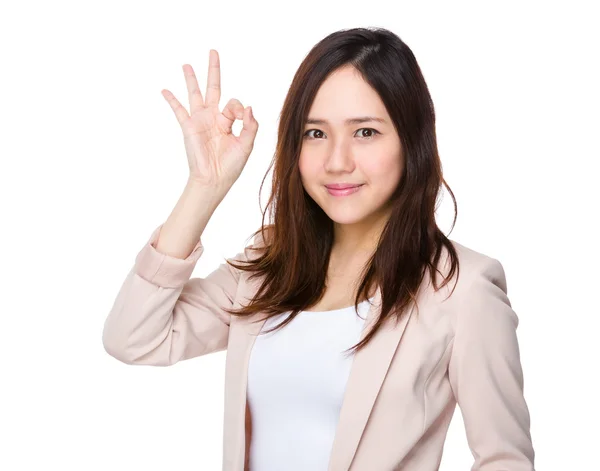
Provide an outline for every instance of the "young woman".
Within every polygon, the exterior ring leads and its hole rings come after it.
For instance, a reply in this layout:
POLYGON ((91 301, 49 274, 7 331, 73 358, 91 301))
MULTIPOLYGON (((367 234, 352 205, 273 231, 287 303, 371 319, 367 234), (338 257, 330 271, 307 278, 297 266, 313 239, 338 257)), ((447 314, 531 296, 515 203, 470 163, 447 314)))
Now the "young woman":
POLYGON ((516 331, 518 319, 508 299, 505 273, 500 261, 447 238, 435 224, 436 203, 442 184, 451 191, 444 180, 436 142, 434 106, 413 52, 398 36, 382 28, 359 28, 337 31, 317 43, 299 67, 287 95, 280 118, 270 199, 271 223, 254 232, 255 242, 202 279, 190 276, 204 250, 200 238, 212 214, 241 173, 252 150, 258 126, 250 107, 232 98, 220 112, 220 69, 218 53, 211 49, 206 96, 201 94, 192 67, 183 67, 189 95, 189 113, 169 91, 162 90, 182 128, 190 171, 188 183, 169 218, 155 229, 126 278, 104 325, 103 340, 107 353, 128 364, 162 366, 227 349, 223 469, 229 471, 310 471, 438 470, 449 424, 458 403, 464 420, 468 442, 475 459, 473 470, 534 470, 534 454, 516 331), (239 137, 231 133, 236 118, 244 122, 239 137))

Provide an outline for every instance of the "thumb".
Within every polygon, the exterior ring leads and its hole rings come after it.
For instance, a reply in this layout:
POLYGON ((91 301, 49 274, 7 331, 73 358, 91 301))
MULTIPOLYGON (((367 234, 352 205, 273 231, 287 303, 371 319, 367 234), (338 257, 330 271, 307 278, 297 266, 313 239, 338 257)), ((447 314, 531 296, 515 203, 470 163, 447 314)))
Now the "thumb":
POLYGON ((254 142, 257 132, 259 126, 256 120, 253 115, 251 106, 249 106, 244 109, 243 116, 243 126, 239 136, 239 140, 243 148, 246 152, 250 153, 253 148, 254 142))

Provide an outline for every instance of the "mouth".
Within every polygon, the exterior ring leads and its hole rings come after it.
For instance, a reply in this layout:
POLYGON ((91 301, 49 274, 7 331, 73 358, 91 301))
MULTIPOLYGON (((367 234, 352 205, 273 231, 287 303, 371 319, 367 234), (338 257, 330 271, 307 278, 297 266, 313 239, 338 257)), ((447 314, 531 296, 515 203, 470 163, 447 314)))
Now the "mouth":
POLYGON ((333 196, 347 196, 355 193, 359 191, 363 184, 359 185, 324 185, 329 194, 333 196))

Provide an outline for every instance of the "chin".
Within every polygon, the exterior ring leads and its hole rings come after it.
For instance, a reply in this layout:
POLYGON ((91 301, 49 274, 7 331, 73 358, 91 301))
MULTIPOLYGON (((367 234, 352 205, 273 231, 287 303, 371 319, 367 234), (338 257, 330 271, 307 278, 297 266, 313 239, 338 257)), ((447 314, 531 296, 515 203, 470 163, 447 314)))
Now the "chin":
POLYGON ((355 224, 359 223, 364 220, 367 216, 361 212, 355 211, 349 211, 345 213, 341 211, 325 211, 329 218, 335 223, 343 225, 348 225, 355 224))

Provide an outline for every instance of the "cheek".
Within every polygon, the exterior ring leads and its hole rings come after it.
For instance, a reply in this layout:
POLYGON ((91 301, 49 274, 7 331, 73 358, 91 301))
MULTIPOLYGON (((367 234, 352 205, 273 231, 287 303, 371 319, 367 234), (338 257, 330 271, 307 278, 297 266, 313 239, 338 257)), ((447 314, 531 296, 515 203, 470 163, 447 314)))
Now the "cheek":
POLYGON ((298 168, 302 179, 305 180, 309 180, 313 178, 317 172, 317 165, 314 159, 309 159, 305 156, 301 154, 299 158, 298 164, 298 168))
POLYGON ((373 159, 367 162, 362 165, 363 173, 371 183, 375 183, 384 184, 388 182, 392 184, 398 181, 399 177, 401 176, 402 168, 401 164, 398 160, 385 158, 387 159, 373 159))
POLYGON ((360 158, 360 169, 366 180, 383 188, 397 183, 403 171, 403 161, 402 148, 400 144, 399 139, 393 136, 384 138, 365 149, 366 153, 361 153, 360 158))

